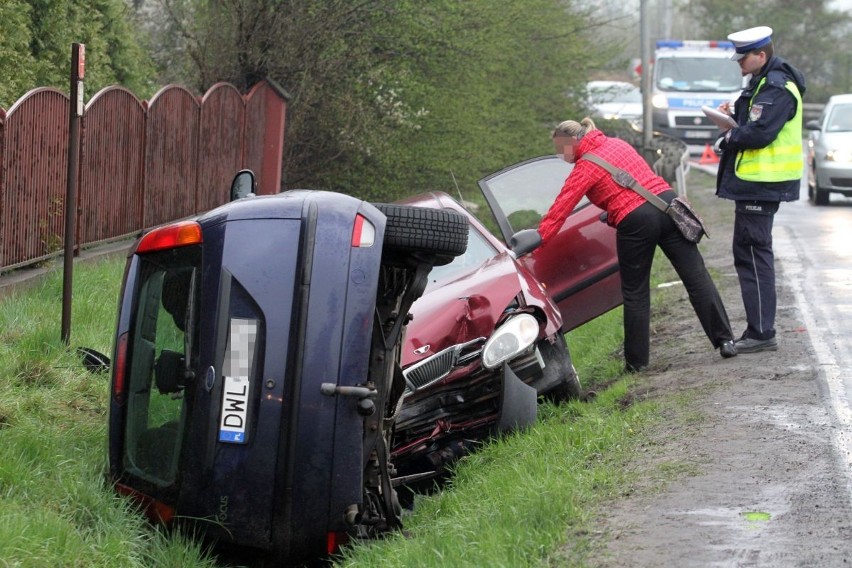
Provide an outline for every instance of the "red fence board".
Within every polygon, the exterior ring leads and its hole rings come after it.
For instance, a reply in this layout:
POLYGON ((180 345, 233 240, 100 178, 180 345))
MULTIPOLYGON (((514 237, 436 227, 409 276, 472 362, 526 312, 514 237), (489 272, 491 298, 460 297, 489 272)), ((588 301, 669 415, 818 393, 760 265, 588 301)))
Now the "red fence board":
POLYGON ((40 88, 30 92, 28 96, 10 109, 4 123, 4 149, 3 153, 4 177, 2 200, 2 241, 2 266, 14 266, 41 259, 62 249, 64 237, 63 207, 67 177, 69 110, 69 96, 51 88, 40 88))
POLYGON ((231 181, 243 163, 243 156, 246 103, 233 85, 218 82, 206 93, 201 105, 198 170, 201 174, 198 179, 196 198, 198 212, 210 210, 228 200, 231 181))
POLYGON ((150 227, 190 216, 196 212, 195 196, 198 172, 195 166, 198 156, 198 131, 200 103, 192 93, 181 87, 166 87, 153 96, 149 104, 146 133, 146 190, 144 214, 145 227, 150 227))
POLYGON ((247 95, 246 151, 245 164, 257 174, 258 194, 270 195, 280 192, 283 154, 283 140, 285 124, 287 94, 273 83, 265 81, 254 86, 247 95), (275 152, 274 148, 281 148, 281 152, 275 152))
POLYGON ((145 124, 145 107, 132 93, 120 87, 112 87, 103 90, 88 103, 82 124, 81 165, 79 192, 78 242, 90 244, 138 232, 143 226, 145 124))
POLYGON ((5 127, 6 113, 4 109, 0 108, 0 268, 5 265, 4 245, 5 235, 3 230, 4 224, 4 205, 6 181, 5 168, 6 160, 4 160, 5 148, 5 127))

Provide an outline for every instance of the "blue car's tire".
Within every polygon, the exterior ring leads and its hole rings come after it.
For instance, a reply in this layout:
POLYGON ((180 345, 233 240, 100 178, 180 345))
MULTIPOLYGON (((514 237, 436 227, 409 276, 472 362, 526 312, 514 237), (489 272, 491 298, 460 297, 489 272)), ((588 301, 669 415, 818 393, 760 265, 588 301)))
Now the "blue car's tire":
POLYGON ((456 211, 380 203, 375 205, 387 218, 384 239, 384 249, 390 253, 406 255, 416 253, 434 255, 434 265, 441 265, 449 263, 457 256, 466 252, 468 237, 468 220, 464 215, 456 211))

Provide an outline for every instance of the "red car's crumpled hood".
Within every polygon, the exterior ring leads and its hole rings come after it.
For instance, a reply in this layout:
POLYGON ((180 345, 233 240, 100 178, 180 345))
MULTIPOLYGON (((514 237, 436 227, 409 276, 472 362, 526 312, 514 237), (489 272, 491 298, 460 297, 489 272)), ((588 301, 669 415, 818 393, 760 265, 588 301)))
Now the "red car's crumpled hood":
POLYGON ((465 273, 450 281, 428 287, 423 295, 414 303, 410 312, 414 319, 408 324, 402 346, 401 365, 405 367, 430 356, 450 346, 469 341, 481 337, 488 338, 494 330, 496 323, 506 308, 521 291, 521 284, 513 259, 506 254, 499 254, 474 271, 465 273))

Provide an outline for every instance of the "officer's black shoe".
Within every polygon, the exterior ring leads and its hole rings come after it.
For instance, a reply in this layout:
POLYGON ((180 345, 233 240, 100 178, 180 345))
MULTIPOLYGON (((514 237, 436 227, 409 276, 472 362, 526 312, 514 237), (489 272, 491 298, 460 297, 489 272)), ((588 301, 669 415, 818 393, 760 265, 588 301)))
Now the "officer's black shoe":
POLYGON ((765 351, 777 351, 777 341, 775 337, 767 339, 745 338, 735 342, 736 350, 740 353, 755 353, 765 351))
POLYGON ((737 343, 735 344, 734 340, 727 340, 722 343, 719 348, 721 356, 724 358, 728 358, 735 357, 738 353, 737 343))

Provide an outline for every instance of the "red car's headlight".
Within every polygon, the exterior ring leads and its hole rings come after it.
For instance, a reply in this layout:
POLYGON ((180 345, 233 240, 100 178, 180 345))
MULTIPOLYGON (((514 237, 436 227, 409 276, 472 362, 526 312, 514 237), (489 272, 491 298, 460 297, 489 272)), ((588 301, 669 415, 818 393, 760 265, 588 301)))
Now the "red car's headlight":
POLYGON ((532 345, 538 337, 540 328, 538 320, 530 314, 519 314, 506 321, 488 340, 483 348, 482 355, 482 364, 487 368, 492 369, 513 358, 524 351, 532 345))

